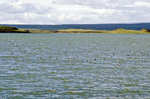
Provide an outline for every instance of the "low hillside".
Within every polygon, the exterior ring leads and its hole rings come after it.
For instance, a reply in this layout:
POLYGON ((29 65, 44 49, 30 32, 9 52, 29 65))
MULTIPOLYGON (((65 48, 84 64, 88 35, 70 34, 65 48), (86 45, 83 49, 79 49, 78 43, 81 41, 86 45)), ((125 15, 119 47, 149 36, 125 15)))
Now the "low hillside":
POLYGON ((150 33, 149 29, 144 29, 137 31, 139 30, 129 30, 121 28, 120 29, 116 29, 112 31, 110 31, 110 33, 114 33, 123 34, 149 34, 150 33))
POLYGON ((27 30, 21 30, 15 27, 2 26, 0 26, 0 33, 29 33, 29 31, 27 30))

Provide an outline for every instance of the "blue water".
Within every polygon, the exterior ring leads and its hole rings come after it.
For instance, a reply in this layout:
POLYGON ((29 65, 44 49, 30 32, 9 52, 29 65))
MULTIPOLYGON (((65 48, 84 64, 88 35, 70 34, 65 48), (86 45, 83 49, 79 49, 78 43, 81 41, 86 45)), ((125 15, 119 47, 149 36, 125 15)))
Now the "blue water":
POLYGON ((125 34, 118 35, 120 34, 0 34, 0 99, 104 99, 108 98, 113 99, 149 99, 150 95, 150 35, 137 35, 135 34, 131 35, 125 34))
POLYGON ((67 29, 71 29, 69 28, 76 29, 86 29, 101 30, 112 30, 120 28, 135 30, 140 30, 144 28, 146 28, 150 29, 150 23, 141 23, 137 24, 82 24, 78 25, 80 24, 72 25, 74 24, 70 25, 72 24, 64 25, 4 25, 7 26, 13 26, 19 28, 35 29, 39 29, 52 30, 67 29))

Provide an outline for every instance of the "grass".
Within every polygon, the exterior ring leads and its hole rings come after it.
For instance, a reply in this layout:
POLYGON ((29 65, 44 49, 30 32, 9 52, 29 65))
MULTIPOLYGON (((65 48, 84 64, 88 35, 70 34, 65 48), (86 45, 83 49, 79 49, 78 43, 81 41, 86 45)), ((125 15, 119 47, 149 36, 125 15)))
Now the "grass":
POLYGON ((105 33, 107 31, 103 30, 95 30, 81 29, 67 29, 65 30, 58 30, 58 32, 63 33, 105 33))
POLYGON ((58 30, 54 31, 50 30, 46 30, 32 29, 29 30, 31 34, 32 33, 100 33, 115 34, 150 34, 150 30, 148 29, 144 29, 137 31, 139 30, 130 30, 119 28, 121 29, 109 30, 95 30, 81 29, 70 29, 58 30))
POLYGON ((61 30, 57 30, 61 33, 103 33, 116 34, 150 34, 150 33, 149 29, 143 29, 139 31, 135 30, 130 30, 119 28, 121 29, 109 30, 93 30, 79 29, 71 29, 61 30))
POLYGON ((109 32, 112 33, 117 34, 115 33, 120 34, 150 34, 150 32, 146 30, 150 30, 148 29, 144 29, 137 31, 139 30, 130 30, 119 28, 121 29, 117 29, 109 32))

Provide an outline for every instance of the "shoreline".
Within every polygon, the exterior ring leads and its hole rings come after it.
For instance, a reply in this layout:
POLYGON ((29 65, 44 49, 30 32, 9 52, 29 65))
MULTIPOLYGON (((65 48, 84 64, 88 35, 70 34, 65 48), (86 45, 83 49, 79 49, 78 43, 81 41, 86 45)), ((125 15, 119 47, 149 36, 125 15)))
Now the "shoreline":
POLYGON ((91 33, 102 34, 150 34, 150 29, 144 29, 137 31, 139 30, 129 30, 121 28, 120 29, 110 30, 95 30, 81 29, 71 29, 57 30, 47 30, 33 29, 28 29, 29 33, 90 33, 93 34, 91 33))
POLYGON ((0 33, 89 33, 93 34, 91 33, 104 34, 150 34, 150 29, 134 30, 129 30, 121 28, 113 30, 97 30, 81 29, 71 29, 55 30, 49 30, 33 29, 19 29, 15 27, 1 26, 0 27, 0 33))

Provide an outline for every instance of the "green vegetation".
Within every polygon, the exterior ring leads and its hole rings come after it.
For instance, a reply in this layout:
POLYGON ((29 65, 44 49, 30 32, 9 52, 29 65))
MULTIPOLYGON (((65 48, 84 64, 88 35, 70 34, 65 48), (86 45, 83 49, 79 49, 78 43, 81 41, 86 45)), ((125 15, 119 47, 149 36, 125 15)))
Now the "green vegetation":
POLYGON ((67 29, 65 30, 58 30, 58 32, 63 33, 105 33, 107 31, 103 30, 94 30, 80 29, 67 29))
POLYGON ((59 33, 103 33, 116 34, 150 34, 150 30, 148 29, 143 29, 139 31, 135 30, 128 30, 120 28, 121 29, 111 30, 93 30, 79 29, 72 29, 62 30, 58 30, 59 33))
POLYGON ((143 29, 139 31, 135 30, 130 30, 119 28, 121 29, 115 29, 117 30, 110 31, 110 33, 114 33, 115 35, 115 33, 122 34, 150 34, 150 30, 148 29, 143 29))
POLYGON ((59 30, 54 31, 50 30, 45 30, 31 29, 29 30, 31 34, 32 33, 101 33, 116 34, 150 34, 150 29, 143 29, 139 31, 135 30, 130 30, 119 28, 121 29, 109 30, 94 30, 80 29, 73 29, 59 30))
POLYGON ((0 26, 0 33, 29 33, 29 31, 27 30, 22 30, 15 27, 2 26, 0 26))

